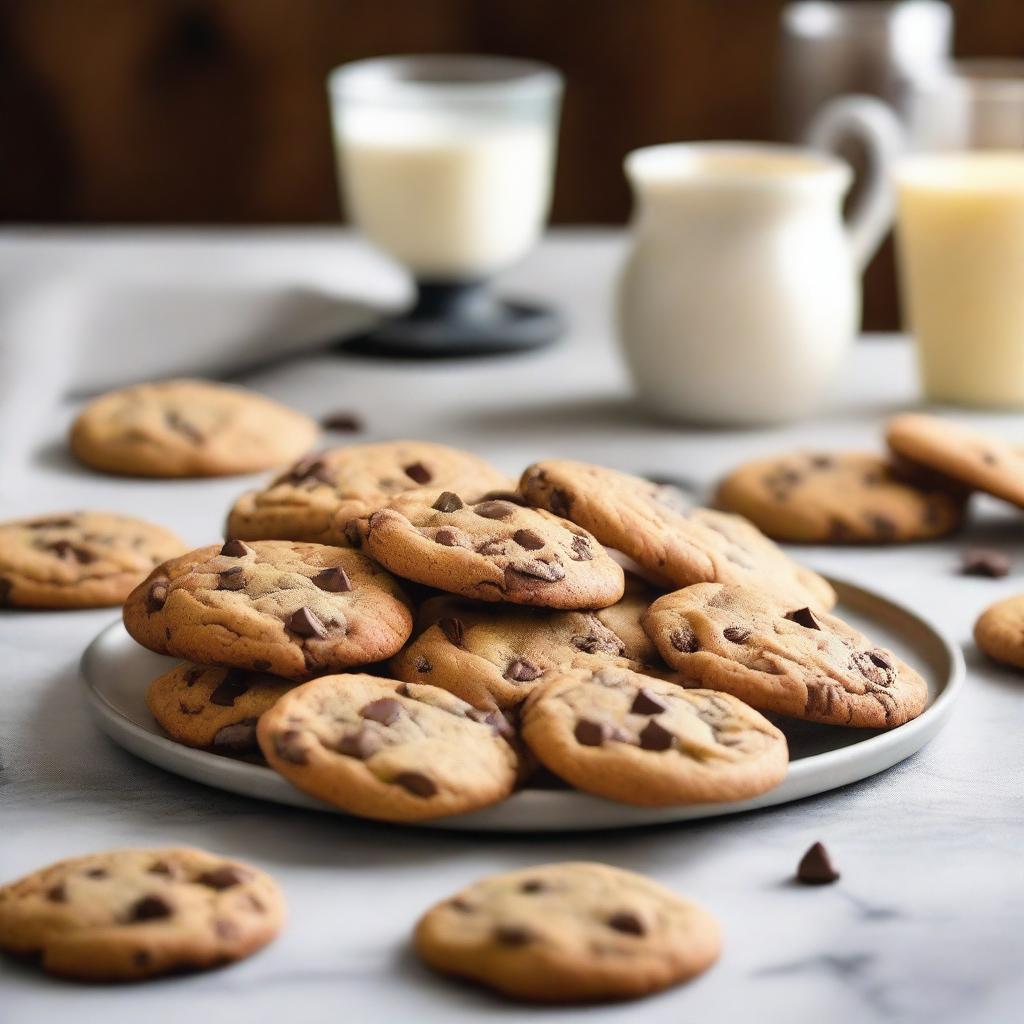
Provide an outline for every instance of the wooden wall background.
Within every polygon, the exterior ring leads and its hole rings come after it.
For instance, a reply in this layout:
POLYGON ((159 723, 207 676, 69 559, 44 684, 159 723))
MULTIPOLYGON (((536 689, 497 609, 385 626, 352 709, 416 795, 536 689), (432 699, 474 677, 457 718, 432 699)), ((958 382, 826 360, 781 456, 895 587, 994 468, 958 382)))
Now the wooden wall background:
MULTIPOLYGON (((544 59, 563 69, 568 80, 554 208, 558 223, 616 223, 627 215, 628 197, 620 170, 623 153, 638 145, 684 138, 773 138, 777 23, 781 0, 0 0, 0 219, 9 222, 297 223, 337 221, 338 213, 324 84, 327 69, 350 59, 386 53, 444 51, 496 52, 544 59)), ((971 54, 1024 55, 1024 0, 955 0, 958 51, 971 54)), ((875 325, 894 322, 891 274, 884 257, 873 275, 868 320, 875 325)))

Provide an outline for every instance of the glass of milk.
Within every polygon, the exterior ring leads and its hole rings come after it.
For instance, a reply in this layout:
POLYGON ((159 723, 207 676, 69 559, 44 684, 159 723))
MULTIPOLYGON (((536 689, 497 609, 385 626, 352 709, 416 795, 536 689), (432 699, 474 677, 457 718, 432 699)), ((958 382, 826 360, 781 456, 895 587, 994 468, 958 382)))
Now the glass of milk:
POLYGON ((408 268, 417 281, 417 300, 411 310, 347 346, 384 355, 453 355, 525 348, 551 342, 560 330, 555 312, 535 305, 498 300, 487 287, 492 276, 521 259, 536 242, 546 223, 550 205, 563 78, 547 65, 516 59, 462 54, 376 58, 342 65, 328 77, 341 189, 351 220, 372 243, 408 268))

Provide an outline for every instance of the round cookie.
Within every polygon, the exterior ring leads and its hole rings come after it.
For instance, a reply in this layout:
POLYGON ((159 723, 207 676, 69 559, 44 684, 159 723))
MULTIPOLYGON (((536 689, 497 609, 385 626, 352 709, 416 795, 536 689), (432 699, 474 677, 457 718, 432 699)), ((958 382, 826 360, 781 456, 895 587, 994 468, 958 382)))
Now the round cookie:
POLYGON ((1024 450, 1003 440, 948 420, 924 414, 903 414, 890 420, 886 427, 886 440, 892 451, 902 458, 944 475, 970 488, 978 489, 1024 508, 1024 450))
POLYGON ((472 599, 563 609, 599 608, 615 603, 623 596, 624 572, 595 539, 583 529, 546 512, 494 498, 469 504, 452 491, 432 492, 421 490, 395 499, 360 523, 365 548, 374 558, 400 576, 472 599))
POLYGON ((154 566, 182 552, 186 545, 174 533, 160 526, 114 513, 75 511, 0 522, 0 607, 71 609, 119 605, 154 566))
POLYGON ((721 943, 719 926, 707 912, 660 885, 632 872, 599 863, 570 862, 537 866, 485 878, 431 908, 418 922, 413 939, 416 951, 427 965, 442 973, 462 977, 518 999, 565 1003, 639 998, 697 976, 711 966, 719 956, 721 943))
POLYGON ((446 691, 433 686, 402 683, 361 674, 325 676, 290 691, 260 718, 257 730, 259 744, 270 766, 301 790, 355 815, 389 821, 414 821, 470 812, 504 800, 517 782, 518 756, 504 736, 511 730, 501 713, 480 711, 446 691))
POLYGON ((247 753, 257 749, 256 726, 259 717, 295 684, 271 675, 238 669, 213 668, 183 663, 150 683, 146 698, 147 706, 159 725, 176 741, 185 745, 227 754, 247 753))
POLYGON ((189 970, 207 969, 245 958, 272 941, 280 929, 284 915, 283 898, 270 876, 242 863, 196 849, 172 848, 168 849, 121 849, 63 860, 0 888, 0 949, 15 955, 40 957, 43 970, 56 975, 92 981, 129 981, 189 970))
POLYGON ((756 711, 730 695, 703 689, 687 689, 616 666, 559 673, 531 694, 524 707, 521 725, 524 742, 548 769, 577 788, 610 799, 649 807, 739 800, 761 794, 782 782, 788 768, 788 749, 784 735, 756 711))
POLYGON ((1016 595, 997 602, 986 609, 977 620, 974 629, 974 636, 977 646, 991 658, 1005 664, 1024 669, 1024 595, 1016 595))
POLYGON ((210 477, 262 471, 291 461, 313 446, 320 429, 311 418, 252 391, 201 380, 177 379, 143 384, 107 393, 89 403, 76 419, 69 434, 72 451, 84 464, 108 473, 146 477, 210 477))
POLYGON ((703 508, 682 507, 674 490, 631 475, 584 463, 556 460, 533 464, 524 472, 519 486, 530 503, 573 521, 593 533, 602 543, 623 552, 647 571, 678 586, 707 581, 754 584, 791 599, 828 607, 836 604, 833 588, 819 575, 793 561, 754 526, 739 517, 703 508))
POLYGON ((430 599, 419 609, 418 620, 429 623, 420 635, 391 661, 392 674, 400 680, 437 685, 479 708, 511 708, 521 703, 529 693, 559 669, 607 663, 634 664, 623 657, 626 644, 591 612, 549 610, 480 604, 448 597, 430 599))
POLYGON ((746 517, 769 536, 782 541, 837 544, 884 544, 926 540, 950 534, 962 524, 965 495, 939 486, 923 474, 915 474, 876 454, 853 452, 838 453, 804 452, 756 460, 741 465, 719 484, 716 501, 722 507, 746 517))
POLYGON ((642 621, 666 662, 684 677, 710 689, 728 692, 758 709, 823 723, 870 728, 892 728, 911 720, 923 711, 928 697, 927 683, 916 671, 837 617, 805 606, 786 605, 774 595, 750 588, 710 583, 691 586, 656 600, 642 621))
POLYGON ((138 642, 152 650, 206 665, 249 669, 295 680, 379 661, 395 654, 411 634, 412 620, 405 595, 393 577, 359 552, 321 545, 288 541, 228 542, 201 548, 161 565, 129 595, 124 608, 124 626, 138 642))
POLYGON ((270 538, 315 541, 353 547, 353 534, 346 530, 350 521, 369 514, 399 494, 425 486, 439 490, 447 488, 475 496, 511 486, 509 479, 476 455, 439 444, 416 441, 398 441, 333 448, 302 459, 263 490, 248 492, 238 499, 230 512, 226 530, 227 536, 248 539, 270 538))

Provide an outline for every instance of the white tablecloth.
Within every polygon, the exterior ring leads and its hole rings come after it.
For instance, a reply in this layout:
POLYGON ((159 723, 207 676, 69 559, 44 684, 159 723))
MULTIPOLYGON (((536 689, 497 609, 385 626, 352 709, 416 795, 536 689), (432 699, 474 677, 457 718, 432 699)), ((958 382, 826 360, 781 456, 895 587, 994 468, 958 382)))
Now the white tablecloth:
MULTIPOLYGON (((920 753, 880 776, 830 794, 764 812, 676 827, 580 836, 475 836, 404 830, 242 800, 171 776, 132 758, 97 732, 78 698, 77 661, 86 642, 117 612, 0 613, 0 878, 8 879, 64 856, 125 844, 193 844, 252 860, 281 881, 291 911, 280 941, 247 963, 209 974, 120 988, 79 986, 45 979, 30 969, 0 961, 0 1022, 68 1021, 159 1024, 184 1020, 433 1022, 511 1020, 846 1022, 905 1020, 964 1022, 1019 1020, 1024 999, 1024 754, 1024 679, 980 659, 969 640, 973 619, 985 604, 1021 589, 1021 516, 983 500, 968 538, 1018 555, 1015 575, 998 582, 957 576, 957 553, 969 539, 884 550, 806 549, 808 561, 918 607, 965 646, 970 678, 950 727, 920 753), (409 955, 410 926, 425 907, 479 874, 565 858, 593 858, 642 871, 706 904, 725 926, 721 963, 697 982, 634 1006, 530 1011, 428 975, 409 955), (817 838, 827 842, 844 878, 825 890, 794 888, 787 882, 802 851, 817 838)), ((317 353, 247 377, 245 382, 315 415, 345 409, 365 421, 364 440, 411 436, 470 446, 512 473, 536 458, 564 455, 704 484, 742 458, 797 445, 876 447, 883 417, 916 401, 910 351, 906 342, 858 344, 828 414, 808 423, 757 432, 696 431, 650 422, 634 407, 608 328, 609 289, 623 244, 615 233, 577 231, 554 236, 504 282, 507 291, 549 299, 565 307, 572 329, 563 345, 534 356, 448 364, 387 364, 317 353)), ((23 476, 0 491, 3 517, 73 507, 113 508, 166 523, 197 545, 217 537, 229 502, 251 479, 165 482, 109 479, 81 469, 69 460, 62 440, 76 403, 66 400, 34 424, 23 476)), ((220 261, 244 260, 270 280, 364 279, 382 302, 401 297, 401 281, 350 239, 323 232, 246 232, 212 239, 220 261)), ((202 240, 149 236, 6 238, 2 249, 38 272, 52 262, 64 279, 99 259, 115 270, 144 258, 154 270, 202 240)), ((1012 417, 973 416, 973 422, 1022 431, 1012 417)), ((6 289, 4 313, 13 316, 17 296, 6 289)))

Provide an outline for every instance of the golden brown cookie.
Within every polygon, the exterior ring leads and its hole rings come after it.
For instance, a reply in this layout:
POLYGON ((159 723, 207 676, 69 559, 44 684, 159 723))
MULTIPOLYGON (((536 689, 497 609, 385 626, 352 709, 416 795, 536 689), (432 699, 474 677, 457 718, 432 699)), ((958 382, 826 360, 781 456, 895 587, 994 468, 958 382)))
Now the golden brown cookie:
POLYGON ((394 578, 358 551, 291 541, 231 541, 202 548, 160 565, 126 600, 124 614, 125 628, 138 642, 152 650, 206 665, 249 669, 295 680, 379 661, 395 654, 411 633, 412 619, 406 596, 394 578))
POLYGON ((350 521, 366 515, 398 495, 424 486, 439 490, 449 488, 479 498, 489 491, 510 487, 509 479, 476 455, 439 444, 419 441, 397 441, 333 448, 302 459, 262 490, 249 492, 237 500, 229 515, 226 535, 246 539, 292 539, 351 545, 350 521))
POLYGON ((514 998, 559 1003, 605 1001, 641 997, 690 979, 708 969, 719 956, 721 940, 718 925, 707 912, 654 882, 629 871, 599 863, 571 862, 538 866, 484 878, 430 909, 418 922, 413 939, 417 953, 432 969, 488 986, 514 998))
POLYGON ((837 617, 820 609, 784 603, 776 595, 746 587, 708 583, 691 586, 656 600, 642 620, 644 626, 668 664, 697 685, 730 693, 756 708, 823 723, 872 728, 890 728, 904 724, 923 712, 929 694, 926 682, 915 670, 837 617))
POLYGON ((270 876, 240 862, 192 848, 162 849, 120 849, 60 861, 0 888, 0 949, 19 956, 39 956, 43 970, 56 975, 92 981, 126 981, 220 966, 249 956, 270 942, 280 930, 284 916, 283 898, 270 876))
POLYGON ((160 526, 114 513, 70 511, 0 523, 0 608, 11 607, 67 609, 100 607, 120 604, 154 566, 183 551, 186 545, 174 533, 160 526))
POLYGON ((613 605, 598 610, 594 613, 599 621, 616 635, 623 642, 623 655, 637 666, 657 669, 659 674, 666 668, 653 642, 646 634, 641 625, 642 616, 654 601, 664 594, 666 590, 656 588, 634 574, 627 572, 625 576, 625 590, 622 598, 613 605))
POLYGON ((202 380, 179 379, 143 384, 108 393, 90 402, 73 423, 70 436, 71 449, 83 463, 108 473, 146 477, 209 477, 262 471, 288 463, 311 448, 320 432, 313 419, 255 392, 202 380))
POLYGON ((1024 595, 1016 595, 997 602, 986 609, 977 620, 974 629, 974 637, 979 648, 991 658, 1005 664, 1024 669, 1024 595))

